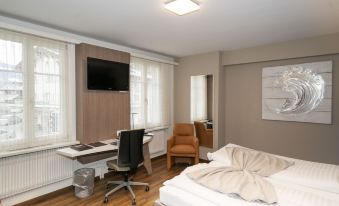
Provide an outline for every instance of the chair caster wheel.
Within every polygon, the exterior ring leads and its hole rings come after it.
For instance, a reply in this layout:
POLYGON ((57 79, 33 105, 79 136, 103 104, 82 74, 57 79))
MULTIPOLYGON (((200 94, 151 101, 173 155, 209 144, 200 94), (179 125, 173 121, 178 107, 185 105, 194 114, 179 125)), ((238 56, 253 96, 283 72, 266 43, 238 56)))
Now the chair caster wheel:
POLYGON ((104 199, 104 203, 108 203, 108 197, 105 197, 104 199))
POLYGON ((136 205, 136 200, 134 198, 132 201, 132 205, 136 205))
POLYGON ((146 192, 148 192, 150 188, 148 187, 150 186, 146 186, 145 189, 146 192))

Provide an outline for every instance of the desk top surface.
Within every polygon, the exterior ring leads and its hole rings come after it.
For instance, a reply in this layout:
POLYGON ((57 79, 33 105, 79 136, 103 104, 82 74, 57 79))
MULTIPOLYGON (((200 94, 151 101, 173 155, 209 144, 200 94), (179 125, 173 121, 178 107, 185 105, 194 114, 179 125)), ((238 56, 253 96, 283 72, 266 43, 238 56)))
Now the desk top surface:
MULTIPOLYGON (((109 151, 117 150, 119 146, 110 144, 115 141, 117 140, 113 139, 108 139, 110 140, 100 141, 101 142, 107 144, 102 146, 96 147, 94 147, 91 149, 81 151, 77 151, 69 147, 57 150, 56 153, 60 155, 68 157, 73 158, 86 155, 91 154, 109 151)), ((153 138, 153 134, 148 134, 147 136, 145 135, 143 139, 143 142, 144 144, 150 142, 153 138)))

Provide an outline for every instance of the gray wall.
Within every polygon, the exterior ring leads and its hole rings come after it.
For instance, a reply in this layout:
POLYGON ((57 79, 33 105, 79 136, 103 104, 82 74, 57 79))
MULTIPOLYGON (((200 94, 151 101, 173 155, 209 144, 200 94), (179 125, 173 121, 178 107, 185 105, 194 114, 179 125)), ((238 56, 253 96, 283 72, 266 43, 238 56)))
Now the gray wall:
MULTIPOLYGON (((224 145, 224 141, 225 139, 223 134, 224 130, 223 125, 224 125, 223 120, 224 116, 222 112, 224 108, 223 104, 224 84, 223 86, 224 74, 223 75, 224 70, 221 66, 221 54, 218 52, 211 53, 203 54, 192 56, 184 57, 179 59, 179 65, 175 68, 174 73, 174 123, 185 122, 190 122, 190 80, 191 76, 198 75, 213 75, 213 109, 214 131, 214 137, 213 142, 214 148, 218 148, 219 146, 224 145)), ((208 150, 204 148, 201 148, 201 157, 206 158, 205 154, 208 150)))
POLYGON ((268 61, 277 60, 315 56, 339 53, 339 33, 334 33, 336 34, 332 34, 296 40, 274 44, 267 45, 250 48, 243 49, 230 51, 226 51, 222 53, 222 65, 231 65, 247 63, 268 61))
POLYGON ((190 122, 190 76, 202 74, 213 74, 214 78, 213 114, 214 126, 214 150, 230 142, 269 152, 308 160, 339 164, 339 150, 338 95, 339 89, 338 58, 339 50, 339 33, 333 34, 256 47, 231 51, 217 52, 180 58, 179 63, 174 72, 174 122, 190 122), (261 69, 265 66, 273 66, 297 63, 302 63, 330 59, 334 60, 333 83, 333 125, 305 123, 261 120, 261 69))
POLYGON ((339 54, 334 55, 330 55, 282 60, 234 65, 225 66, 225 128, 225 139, 226 143, 232 142, 233 143, 273 153, 307 160, 339 164, 339 110, 338 106, 339 102, 339 54), (285 65, 318 61, 333 60, 333 110, 332 115, 333 125, 306 123, 262 120, 261 117, 261 74, 263 67, 285 65))

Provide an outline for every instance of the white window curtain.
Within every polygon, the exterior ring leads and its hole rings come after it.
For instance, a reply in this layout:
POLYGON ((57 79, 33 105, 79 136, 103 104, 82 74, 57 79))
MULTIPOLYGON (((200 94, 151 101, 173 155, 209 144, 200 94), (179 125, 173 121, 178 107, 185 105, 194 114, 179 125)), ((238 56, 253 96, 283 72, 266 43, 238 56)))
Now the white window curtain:
POLYGON ((173 67, 172 65, 156 62, 134 57, 131 58, 130 75, 131 79, 130 83, 131 103, 131 128, 143 128, 150 129, 160 127, 165 127, 169 125, 170 119, 170 74, 173 67))
POLYGON ((68 101, 67 96, 67 72, 68 59, 67 44, 65 43, 0 29, 0 151, 15 150, 67 141, 69 136, 69 128, 67 128, 67 106, 68 101))
POLYGON ((191 122, 195 121, 206 120, 207 118, 207 76, 205 75, 201 75, 199 76, 192 76, 191 79, 191 122))

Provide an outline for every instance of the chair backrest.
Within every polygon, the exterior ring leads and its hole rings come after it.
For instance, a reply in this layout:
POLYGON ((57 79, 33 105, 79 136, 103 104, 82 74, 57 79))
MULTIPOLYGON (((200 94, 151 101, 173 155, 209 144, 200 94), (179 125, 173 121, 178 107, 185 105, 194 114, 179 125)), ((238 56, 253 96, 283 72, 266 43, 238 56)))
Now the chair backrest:
POLYGON ((200 142, 201 142, 201 140, 205 135, 206 137, 206 129, 203 123, 201 122, 194 122, 195 129, 196 131, 196 135, 200 142))
POLYGON ((118 166, 125 167, 130 167, 131 169, 132 170, 137 168, 139 164, 143 162, 143 145, 144 129, 140 129, 138 130, 122 131, 120 134, 119 148, 118 151, 118 166))
POLYGON ((175 138, 174 143, 177 144, 192 144, 192 138, 194 135, 194 129, 193 124, 185 123, 177 123, 179 124, 175 124, 173 131, 173 135, 175 138))
POLYGON ((173 135, 176 136, 193 136, 194 134, 194 129, 192 124, 186 123, 179 123, 175 124, 173 131, 173 135))

